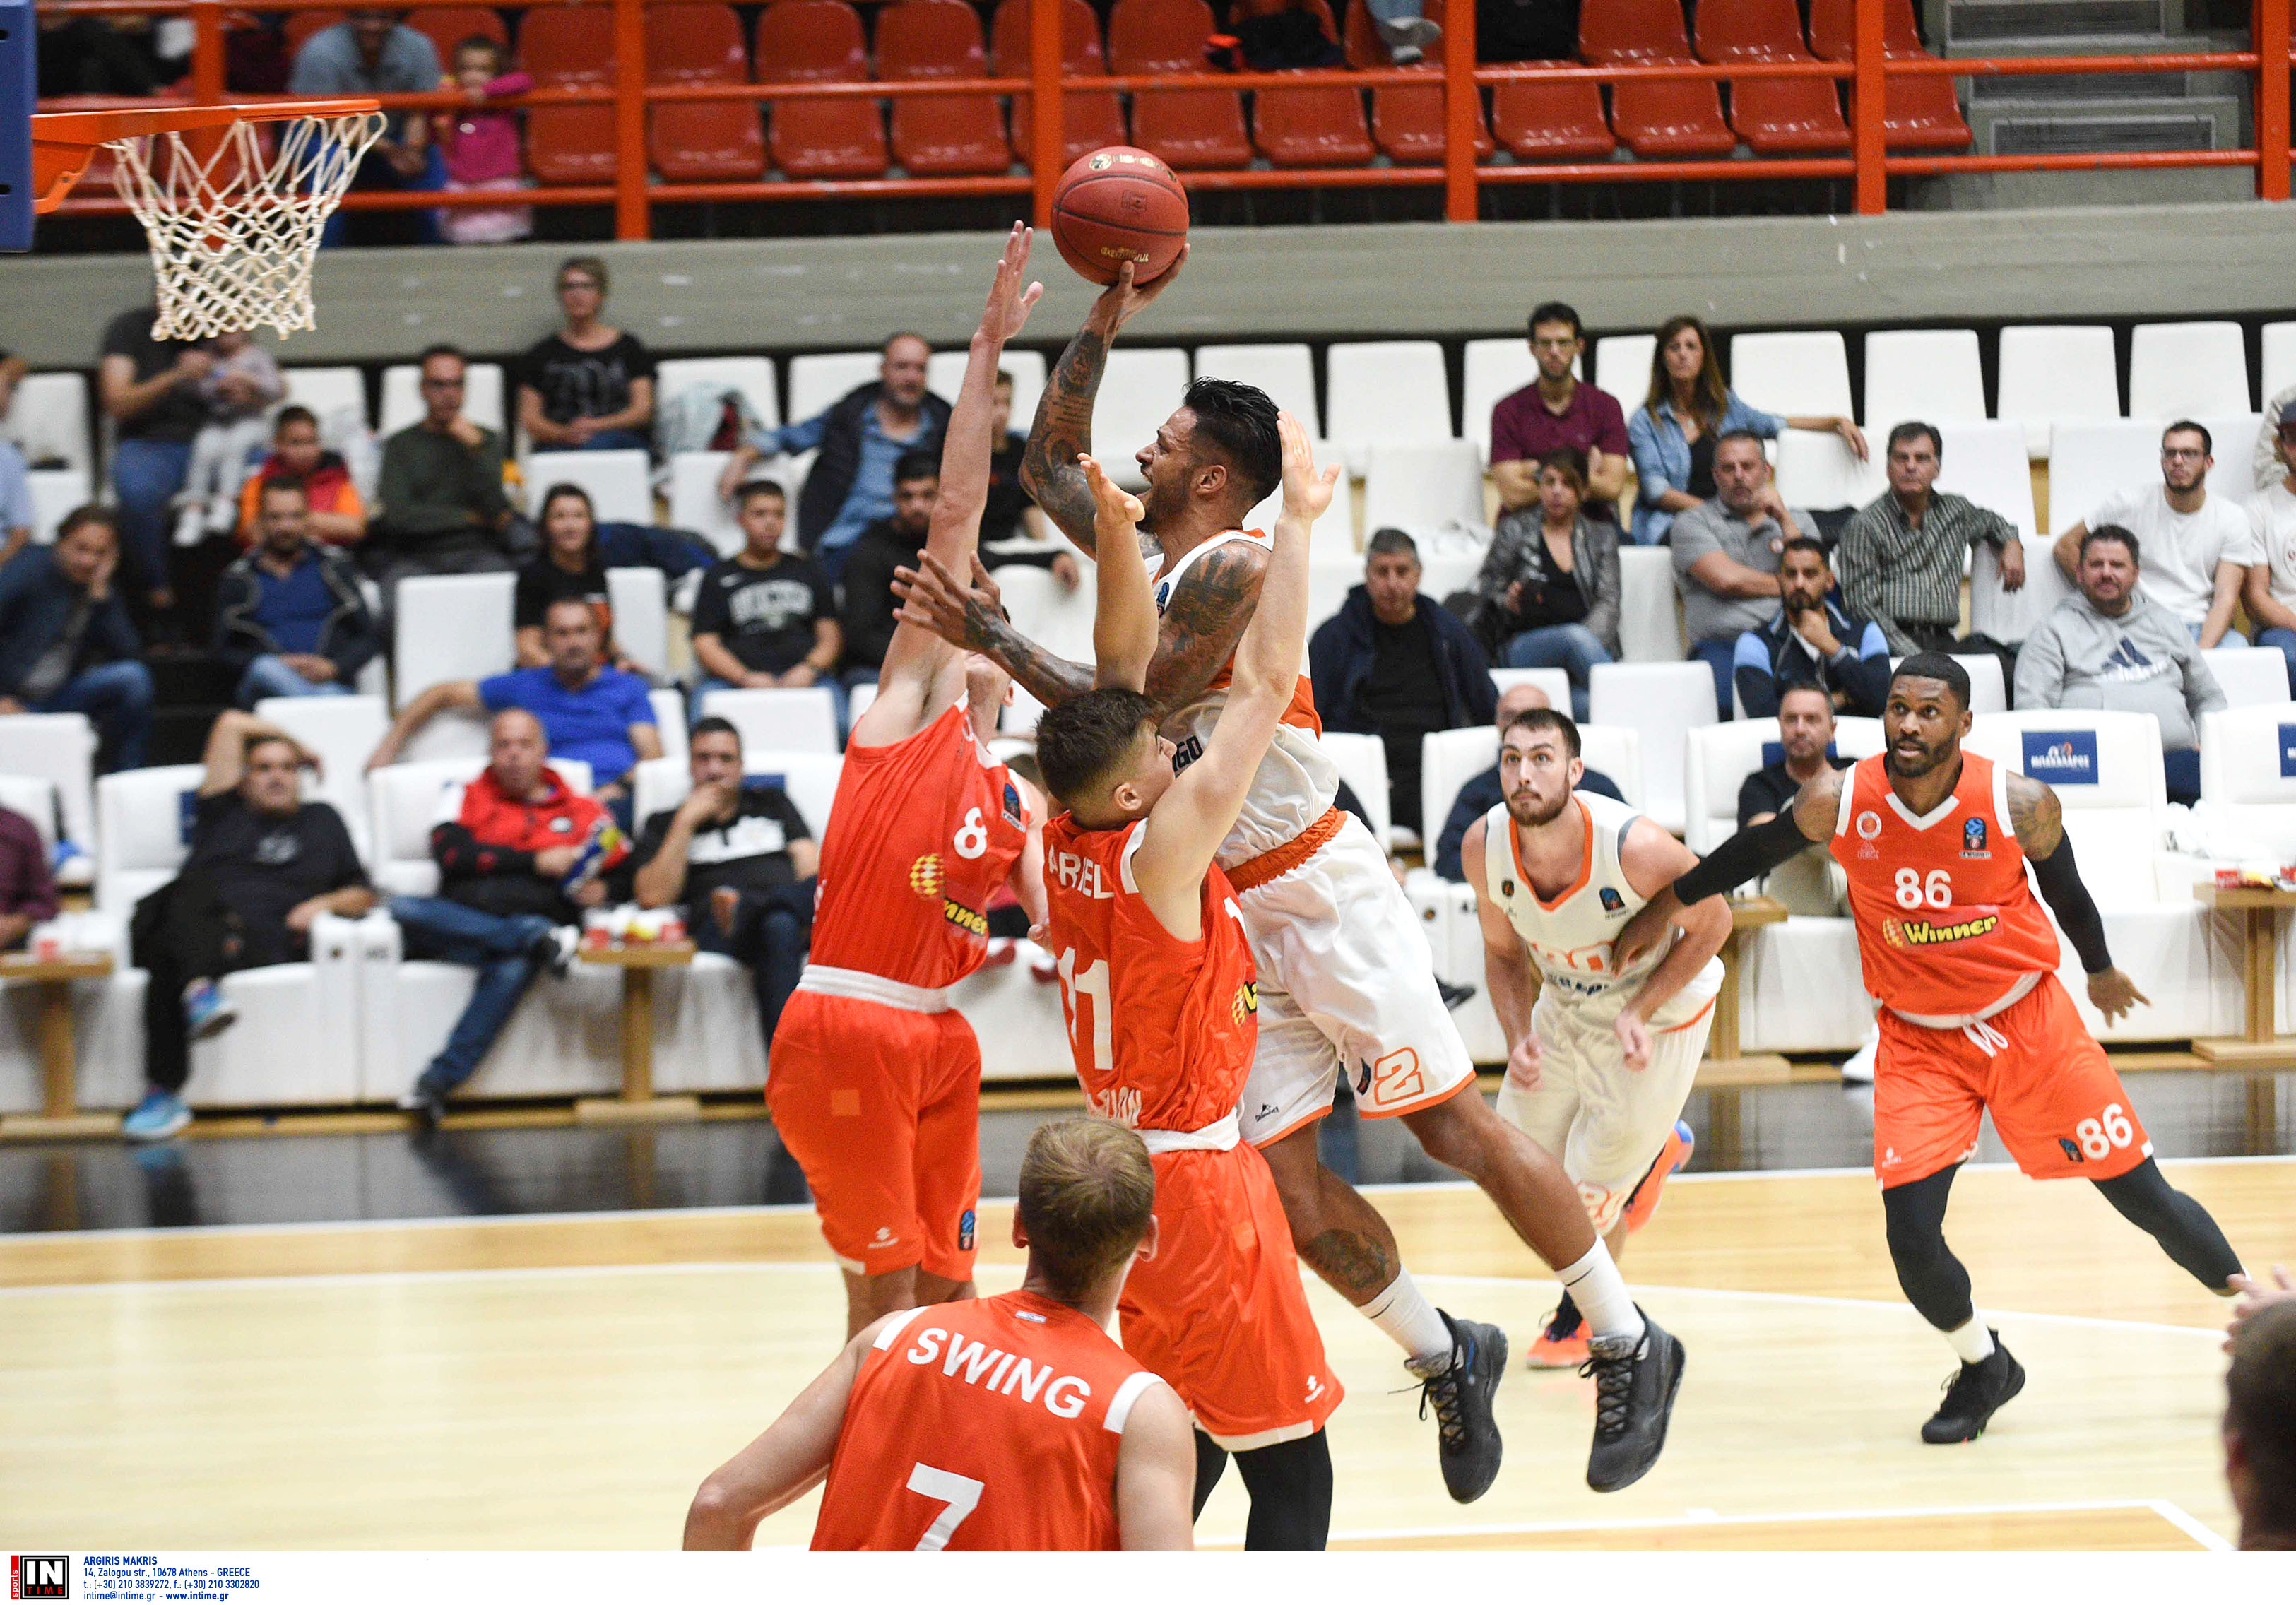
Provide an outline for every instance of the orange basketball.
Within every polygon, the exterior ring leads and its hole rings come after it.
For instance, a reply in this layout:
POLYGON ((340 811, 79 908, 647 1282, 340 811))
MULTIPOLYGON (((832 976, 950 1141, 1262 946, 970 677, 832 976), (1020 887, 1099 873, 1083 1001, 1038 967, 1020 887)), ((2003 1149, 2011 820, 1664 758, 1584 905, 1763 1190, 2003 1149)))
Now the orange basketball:
POLYGON ((1156 156, 1139 149, 1119 145, 1101 148, 1078 160, 1062 174, 1053 196, 1052 232, 1062 258, 1082 276, 1099 284, 1113 283, 1123 261, 1136 262, 1136 283, 1148 283, 1167 270, 1185 246, 1189 218, 1187 195, 1167 165, 1156 156))

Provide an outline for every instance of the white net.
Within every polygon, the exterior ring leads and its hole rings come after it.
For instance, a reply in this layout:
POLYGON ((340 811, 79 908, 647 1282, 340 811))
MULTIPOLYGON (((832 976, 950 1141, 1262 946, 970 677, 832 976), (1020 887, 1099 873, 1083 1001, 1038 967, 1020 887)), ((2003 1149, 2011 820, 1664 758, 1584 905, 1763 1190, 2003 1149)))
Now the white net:
POLYGON ((328 118, 234 122, 218 131, 179 132, 111 142, 117 188, 147 233, 157 284, 155 338, 190 340, 268 325, 283 336, 315 327, 310 283, 321 232, 386 122, 381 113, 371 111, 328 118))

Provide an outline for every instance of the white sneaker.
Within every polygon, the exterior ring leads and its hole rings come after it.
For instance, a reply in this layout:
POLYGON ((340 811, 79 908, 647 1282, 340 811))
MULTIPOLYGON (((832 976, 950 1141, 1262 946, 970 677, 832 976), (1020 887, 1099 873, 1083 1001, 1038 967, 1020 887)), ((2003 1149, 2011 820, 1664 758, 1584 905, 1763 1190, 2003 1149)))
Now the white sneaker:
POLYGON ((1841 1068, 1841 1079, 1846 1083, 1871 1085, 1874 1079, 1879 1037, 1877 1032, 1864 1043, 1841 1068))

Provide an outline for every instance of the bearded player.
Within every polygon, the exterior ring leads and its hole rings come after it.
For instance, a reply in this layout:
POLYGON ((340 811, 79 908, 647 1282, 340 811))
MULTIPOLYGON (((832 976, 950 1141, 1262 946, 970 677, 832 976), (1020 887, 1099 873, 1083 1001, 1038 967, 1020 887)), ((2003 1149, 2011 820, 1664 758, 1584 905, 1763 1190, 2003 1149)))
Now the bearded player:
MULTIPOLYGON (((1595 1364, 1616 1374, 1604 1396, 1620 1406, 1598 1413, 1587 1478, 1598 1491, 1627 1486, 1656 1461, 1669 1402, 1665 1340, 1644 1322, 1561 1167, 1483 1102, 1467 1050, 1443 1002, 1416 916, 1366 828, 1333 805, 1338 772, 1319 743, 1320 722, 1302 676, 1216 860, 1233 887, 1259 976, 1259 1038, 1240 1112, 1242 1136, 1267 1158, 1300 1257, 1400 1347, 1439 1422, 1439 1454, 1447 1490, 1462 1503, 1479 1497, 1496 1474, 1502 1446, 1489 1405, 1496 1354, 1427 1300, 1401 1265, 1391 1229, 1364 1197, 1319 1162, 1315 1126, 1331 1109, 1339 1076, 1350 1076, 1362 1114, 1402 1118, 1430 1156, 1477 1181, 1521 1238, 1556 1273, 1588 1317, 1595 1364)), ((1228 664, 1252 614, 1270 557, 1268 541, 1239 527, 1282 479, 1276 408, 1252 386, 1201 377, 1137 457, 1147 483, 1141 544, 1161 621, 1144 687, 1183 768, 1204 751, 1229 695, 1228 664)), ((1095 550, 1095 503, 1079 466, 1110 344, 1119 328, 1177 278, 1181 261, 1145 289, 1133 286, 1129 264, 1099 300, 1051 377, 1023 457, 1022 479, 1041 508, 1081 547, 1095 550)), ((1094 668, 1062 660, 1019 635, 996 611, 981 570, 968 592, 947 569, 931 565, 900 580, 947 640, 992 657, 1049 708, 1094 688, 1094 668)))
MULTIPOLYGON (((1731 914, 1717 901, 1685 910, 1670 944, 1628 965, 1616 962, 1611 938, 1657 892, 1698 863, 1694 853, 1628 804, 1574 790, 1584 773, 1578 729, 1569 716, 1541 707, 1519 713, 1502 732, 1498 766, 1504 800, 1467 827, 1461 863, 1476 896, 1489 996, 1511 1048, 1497 1111, 1561 1161, 1616 1260, 1628 1234, 1653 1214, 1667 1175, 1688 1158, 1687 1127, 1679 1122, 1702 1056, 1723 969, 1716 955, 1731 931, 1731 914)), ((1581 1317, 1567 1293, 1532 1350, 1532 1364, 1551 1369, 1588 1359, 1581 1317)))
POLYGON ((1614 944, 1624 962, 1647 948, 1683 910, 1773 870, 1814 843, 1827 845, 1846 872, 1866 989, 1881 1004, 1874 1093, 1874 1151, 1892 1261, 1907 1299, 1950 1343, 1963 1363, 1921 1435, 1929 1444, 1971 1441, 2022 1387, 2025 1372, 1973 1308, 1970 1278, 1941 1234, 1954 1172, 1975 1152, 1984 1113, 2023 1172, 2033 1178, 2085 1177, 2202 1285, 2229 1297, 2242 1265, 2201 1204, 2166 1183, 2126 1090, 2057 978, 2060 942, 2032 890, 2036 884, 2082 962, 2089 999, 2109 1022, 2145 999, 2111 959, 2100 915, 2079 877, 2052 789, 1960 746, 1972 726, 1968 676, 1953 657, 1925 652, 1906 659, 1893 674, 1882 719, 1888 749, 1845 771, 1824 770, 1803 787, 1788 811, 1737 834, 1651 900, 1614 944))
MULTIPOLYGON (((890 1311, 972 1296, 979 1165, 980 1047, 966 1020, 950 1008, 946 989, 980 966, 987 952, 987 901, 1009 877, 1035 919, 1043 903, 1032 821, 1043 815, 985 744, 1011 681, 993 661, 956 652, 925 629, 899 625, 886 653, 876 698, 853 726, 822 848, 809 959, 773 1039, 767 1100, 778 1133, 808 1176, 825 1236, 846 1276, 849 1337, 890 1311)), ((947 433, 927 550, 960 566, 974 553, 989 473, 991 390, 1004 342, 1020 332, 1042 288, 1025 280, 1031 231, 1015 227, 999 265, 947 433)))

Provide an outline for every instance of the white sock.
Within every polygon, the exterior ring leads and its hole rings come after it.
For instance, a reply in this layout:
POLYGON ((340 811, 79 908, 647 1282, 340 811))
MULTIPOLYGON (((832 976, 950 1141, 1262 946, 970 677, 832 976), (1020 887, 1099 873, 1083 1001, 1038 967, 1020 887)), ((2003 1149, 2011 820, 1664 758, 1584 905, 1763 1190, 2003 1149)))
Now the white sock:
POLYGON ((1962 1325, 1944 1334, 1963 1362, 1971 1364, 1980 1363, 1995 1352, 1996 1344, 1980 1314, 1973 1313, 1972 1318, 1962 1325))
POLYGON ((1393 1282, 1361 1307, 1361 1313, 1401 1348, 1415 1367, 1430 1367, 1438 1372, 1447 1367, 1453 1349, 1453 1339, 1445 1322, 1419 1290, 1407 1271, 1400 1271, 1393 1282))
POLYGON ((1578 1260, 1557 1272, 1560 1282, 1583 1313, 1593 1338, 1623 1337, 1639 1339, 1646 1327, 1604 1242, 1598 1235, 1589 1251, 1578 1260))

